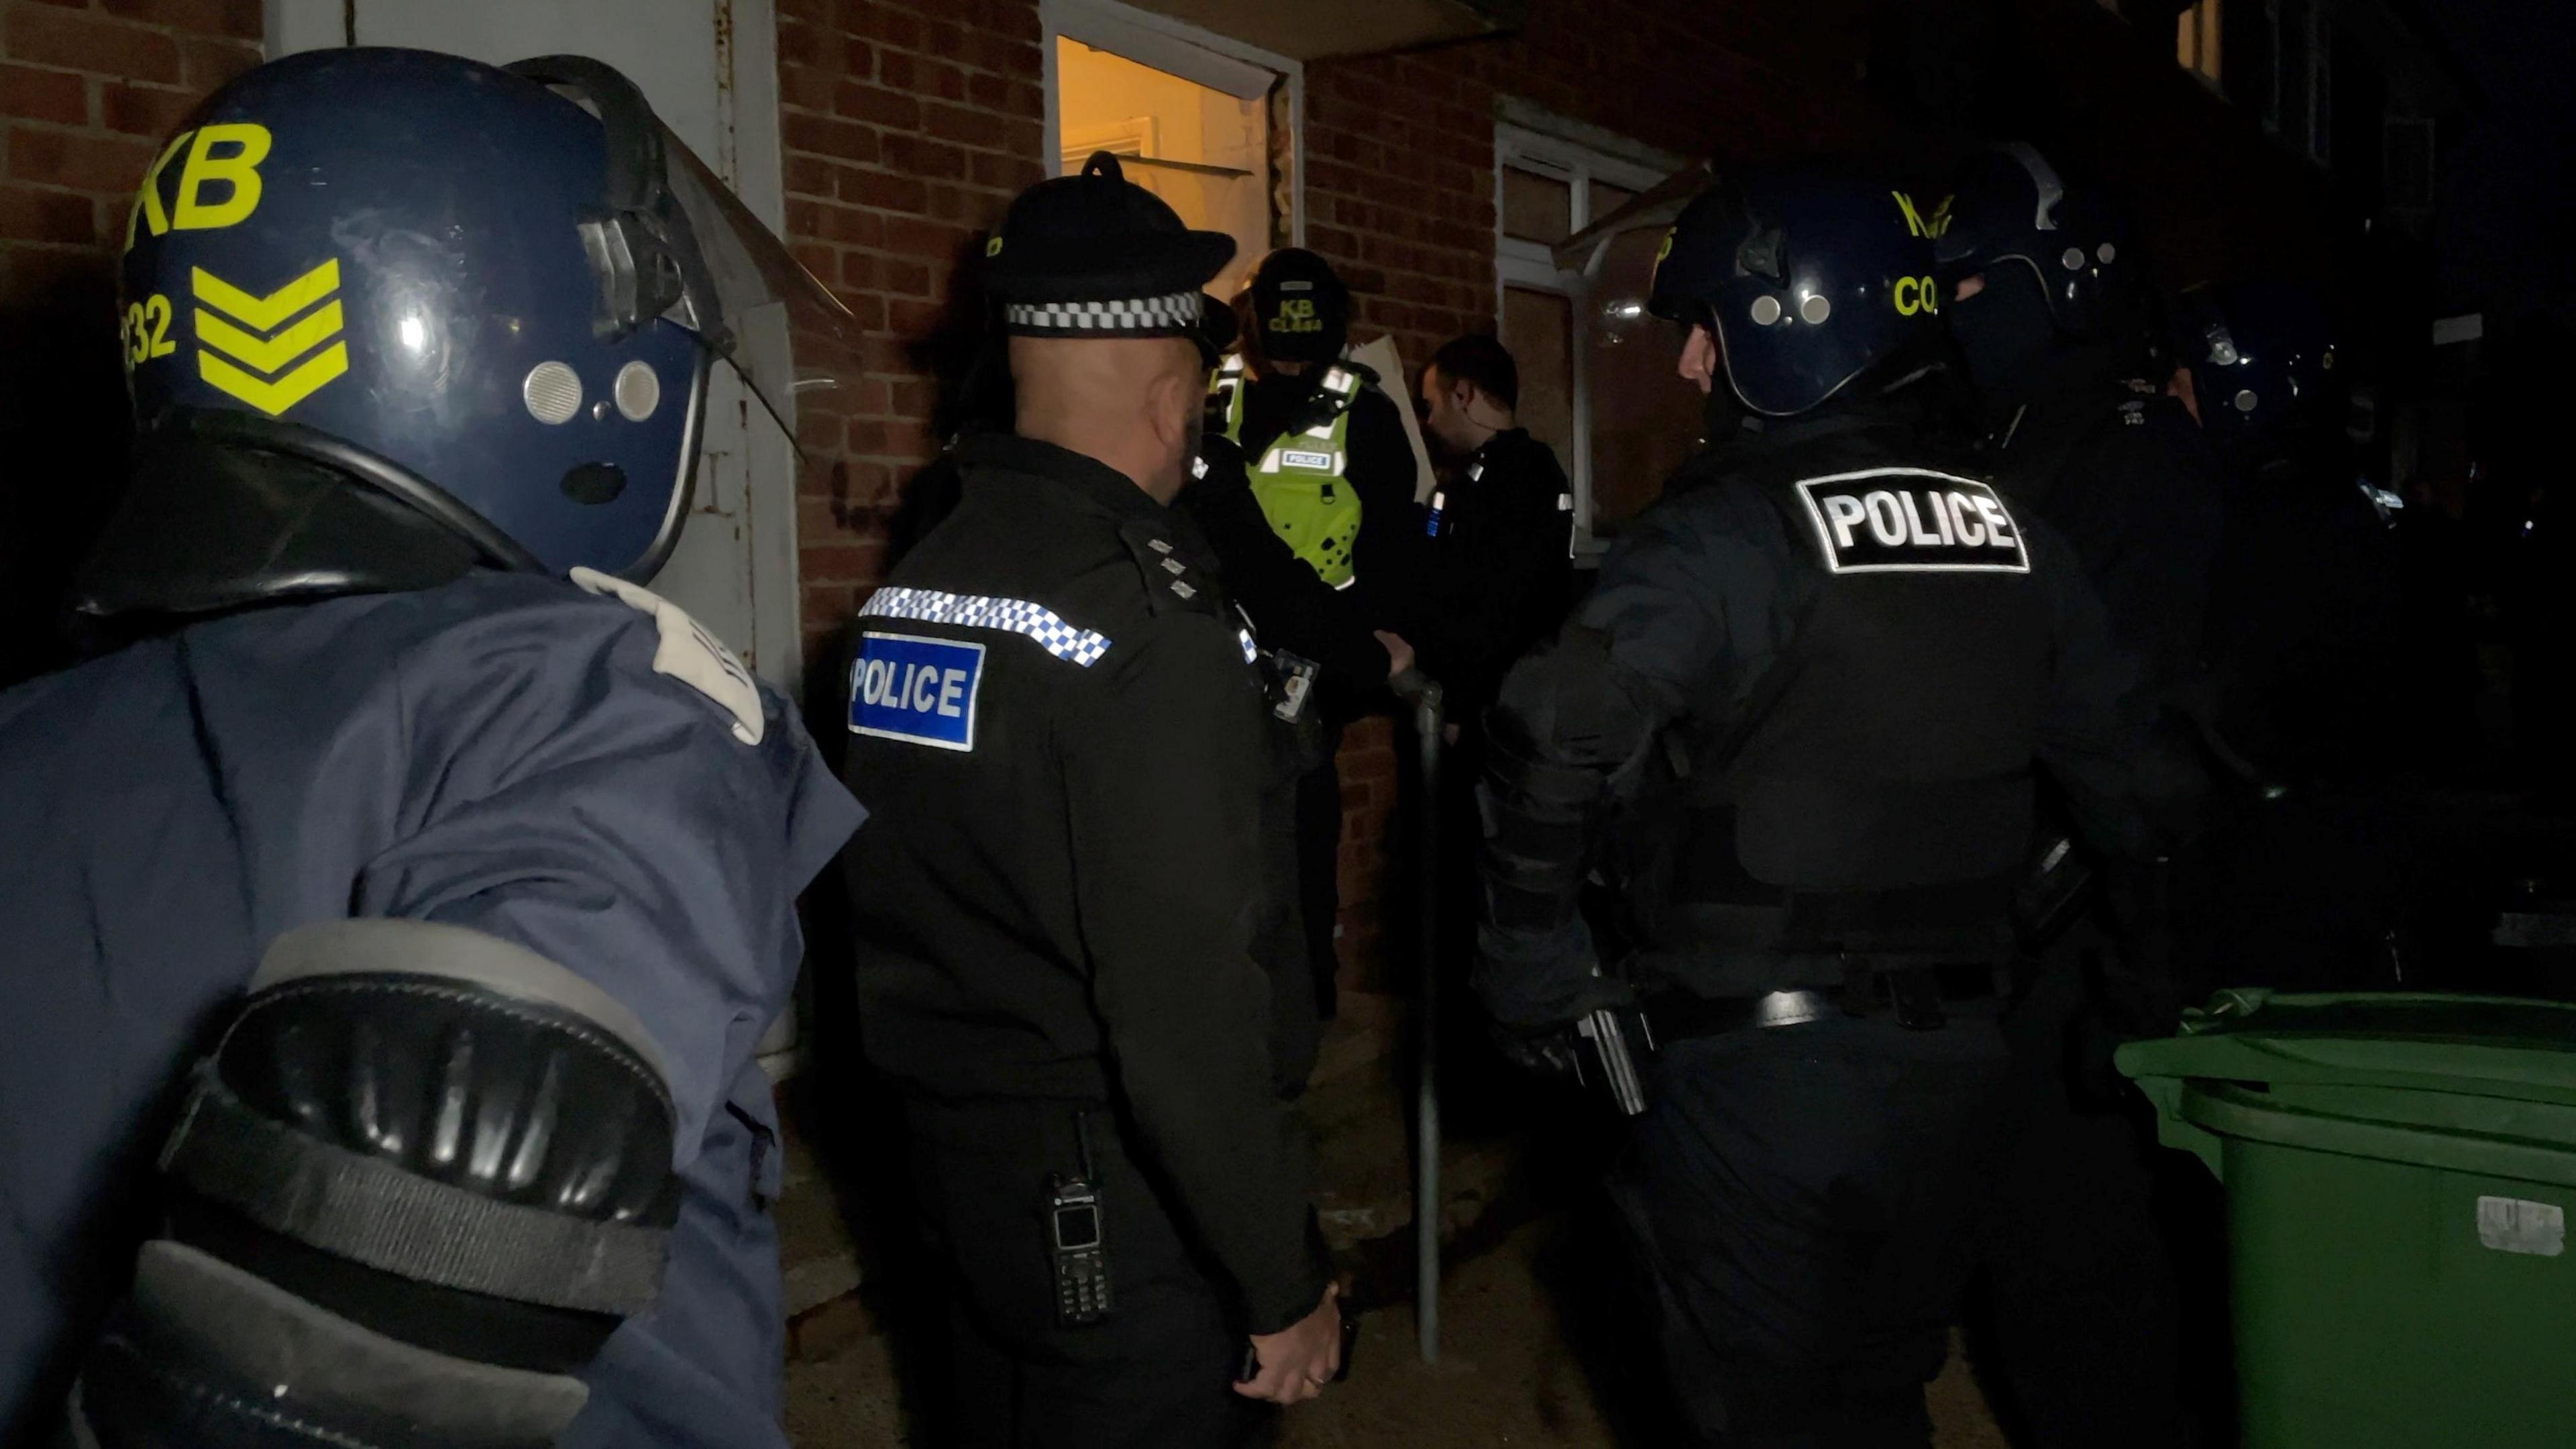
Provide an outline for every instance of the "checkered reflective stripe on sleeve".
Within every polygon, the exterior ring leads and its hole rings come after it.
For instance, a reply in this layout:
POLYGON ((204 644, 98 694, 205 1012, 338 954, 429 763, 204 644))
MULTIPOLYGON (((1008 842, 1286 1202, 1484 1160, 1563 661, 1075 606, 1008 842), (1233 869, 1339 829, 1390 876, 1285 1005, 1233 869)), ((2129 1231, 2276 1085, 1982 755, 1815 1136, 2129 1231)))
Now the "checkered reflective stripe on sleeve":
POLYGON ((1075 627, 1044 606, 1029 601, 900 587, 880 588, 860 610, 861 616, 908 619, 1016 633, 1029 638, 1056 657, 1087 668, 1105 654, 1113 642, 1099 633, 1075 627))
POLYGON ((1003 309, 1005 327, 1016 331, 1067 334, 1100 333, 1167 333, 1183 335, 1196 331, 1200 320, 1201 294, 1193 290, 1150 297, 1101 301, 1008 304, 1003 309))

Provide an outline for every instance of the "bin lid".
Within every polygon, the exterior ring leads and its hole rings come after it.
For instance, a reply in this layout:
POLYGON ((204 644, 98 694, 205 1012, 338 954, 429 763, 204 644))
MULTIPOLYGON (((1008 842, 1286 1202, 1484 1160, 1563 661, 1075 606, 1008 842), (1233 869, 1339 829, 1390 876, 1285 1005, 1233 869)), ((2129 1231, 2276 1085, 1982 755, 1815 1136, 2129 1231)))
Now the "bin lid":
POLYGON ((2128 1044, 2118 1054, 2126 1075, 2218 1079, 2242 1082, 2397 1087, 2576 1105, 2576 1005, 2509 998, 2416 994, 2281 994, 2246 988, 2218 993, 2208 1006, 2187 1013, 2180 1034, 2172 1038, 2128 1044))
POLYGON ((2125 1044, 2116 1061, 2159 1108, 2161 1134, 2168 1145, 2193 1149, 2219 1168, 2214 1134, 2548 1181, 2576 1183, 2576 1005, 2516 999, 2418 994, 2281 995, 2250 988, 2219 993, 2208 1006, 2189 1013, 2177 1037, 2125 1044))

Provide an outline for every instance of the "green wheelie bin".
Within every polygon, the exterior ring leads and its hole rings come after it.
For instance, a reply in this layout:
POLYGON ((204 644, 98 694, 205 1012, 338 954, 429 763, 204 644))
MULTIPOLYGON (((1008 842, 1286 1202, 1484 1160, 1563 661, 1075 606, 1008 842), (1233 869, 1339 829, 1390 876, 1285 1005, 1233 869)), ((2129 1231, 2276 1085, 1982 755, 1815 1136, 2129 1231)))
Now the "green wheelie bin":
POLYGON ((2525 1000, 2429 995, 2284 995, 2246 989, 2221 993, 2174 1037, 2123 1045, 2117 1064, 2156 1105, 2162 1142, 2197 1154, 2224 1183, 2244 1449, 2568 1449, 2576 1444, 2576 1257, 2567 1253, 2567 1219, 2576 1202, 2576 1006, 2525 1000))

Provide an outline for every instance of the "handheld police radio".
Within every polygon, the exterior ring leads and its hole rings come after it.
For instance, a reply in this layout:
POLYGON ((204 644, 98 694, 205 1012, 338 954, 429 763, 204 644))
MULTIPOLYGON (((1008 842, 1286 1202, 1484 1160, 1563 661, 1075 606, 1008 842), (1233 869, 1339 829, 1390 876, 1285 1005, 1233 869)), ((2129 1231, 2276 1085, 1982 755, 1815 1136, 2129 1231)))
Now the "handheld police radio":
POLYGON ((1114 1306, 1100 1198, 1090 1154, 1085 1118, 1077 1113, 1075 1123, 1080 1169, 1078 1176, 1052 1176, 1046 1207, 1050 1252, 1054 1270, 1057 1325, 1067 1328, 1090 1326, 1108 1318, 1114 1306))

